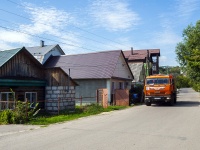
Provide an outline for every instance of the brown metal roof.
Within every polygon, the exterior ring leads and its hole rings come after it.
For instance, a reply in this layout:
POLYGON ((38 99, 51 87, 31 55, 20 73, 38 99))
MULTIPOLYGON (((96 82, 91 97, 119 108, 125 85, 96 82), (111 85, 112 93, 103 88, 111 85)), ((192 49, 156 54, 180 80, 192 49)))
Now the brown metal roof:
MULTIPOLYGON (((123 51, 125 58, 126 58, 130 61, 135 60, 133 61, 141 60, 145 60, 145 59, 147 55, 147 49, 145 49, 143 50, 133 50, 133 54, 132 55, 132 50, 127 50, 123 51)), ((160 49, 148 49, 149 50, 149 54, 150 58, 152 56, 158 56, 156 55, 160 56, 160 49)))
POLYGON ((102 78, 107 79, 112 77, 116 66, 120 56, 120 54, 123 54, 121 50, 117 50, 113 51, 106 51, 93 53, 81 54, 73 55, 53 56, 49 58, 50 59, 44 64, 46 68, 59 67, 63 69, 66 73, 68 73, 70 68, 70 74, 73 79, 97 79, 102 78))

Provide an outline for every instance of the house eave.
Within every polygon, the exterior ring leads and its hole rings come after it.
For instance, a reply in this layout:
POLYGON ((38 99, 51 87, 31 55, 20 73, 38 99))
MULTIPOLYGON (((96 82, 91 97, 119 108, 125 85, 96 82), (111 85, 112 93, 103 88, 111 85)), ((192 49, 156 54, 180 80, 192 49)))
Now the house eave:
POLYGON ((7 86, 5 87, 12 86, 46 86, 46 81, 42 80, 24 80, 10 79, 0 79, 0 85, 3 86, 7 86))
POLYGON ((111 79, 126 80, 131 81, 135 78, 132 79, 130 78, 126 78, 116 77, 112 77, 111 79))

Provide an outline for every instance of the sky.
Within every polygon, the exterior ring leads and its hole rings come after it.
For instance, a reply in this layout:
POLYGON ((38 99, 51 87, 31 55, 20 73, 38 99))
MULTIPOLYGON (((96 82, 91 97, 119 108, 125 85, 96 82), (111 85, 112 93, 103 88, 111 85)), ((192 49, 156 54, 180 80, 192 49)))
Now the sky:
POLYGON ((46 45, 59 44, 66 54, 75 54, 95 52, 110 50, 130 50, 132 46, 134 50, 151 49, 160 49, 160 66, 177 66, 175 50, 177 44, 183 40, 182 34, 184 29, 189 25, 194 25, 200 18, 200 0, 55 0, 1 0, 0 11, 0 50, 7 50, 9 49, 23 47, 39 46, 42 39, 46 45))

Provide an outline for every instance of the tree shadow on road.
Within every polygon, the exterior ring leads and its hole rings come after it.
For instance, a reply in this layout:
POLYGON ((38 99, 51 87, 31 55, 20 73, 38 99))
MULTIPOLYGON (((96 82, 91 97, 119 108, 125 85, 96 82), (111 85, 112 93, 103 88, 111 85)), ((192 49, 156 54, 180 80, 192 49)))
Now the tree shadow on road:
POLYGON ((151 106, 156 107, 199 107, 200 103, 200 102, 196 101, 177 101, 177 103, 173 106, 171 106, 167 103, 159 103, 154 105, 154 104, 151 106))
POLYGON ((199 107, 200 103, 200 102, 196 101, 177 101, 176 105, 173 106, 176 107, 199 107))

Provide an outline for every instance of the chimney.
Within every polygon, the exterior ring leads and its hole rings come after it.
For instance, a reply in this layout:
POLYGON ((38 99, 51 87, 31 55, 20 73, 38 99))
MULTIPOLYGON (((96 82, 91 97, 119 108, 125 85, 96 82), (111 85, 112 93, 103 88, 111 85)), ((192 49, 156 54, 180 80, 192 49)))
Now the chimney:
POLYGON ((40 42, 40 46, 43 47, 44 47, 44 41, 42 39, 40 42))
POLYGON ((131 47, 131 53, 133 56, 133 47, 131 47))

